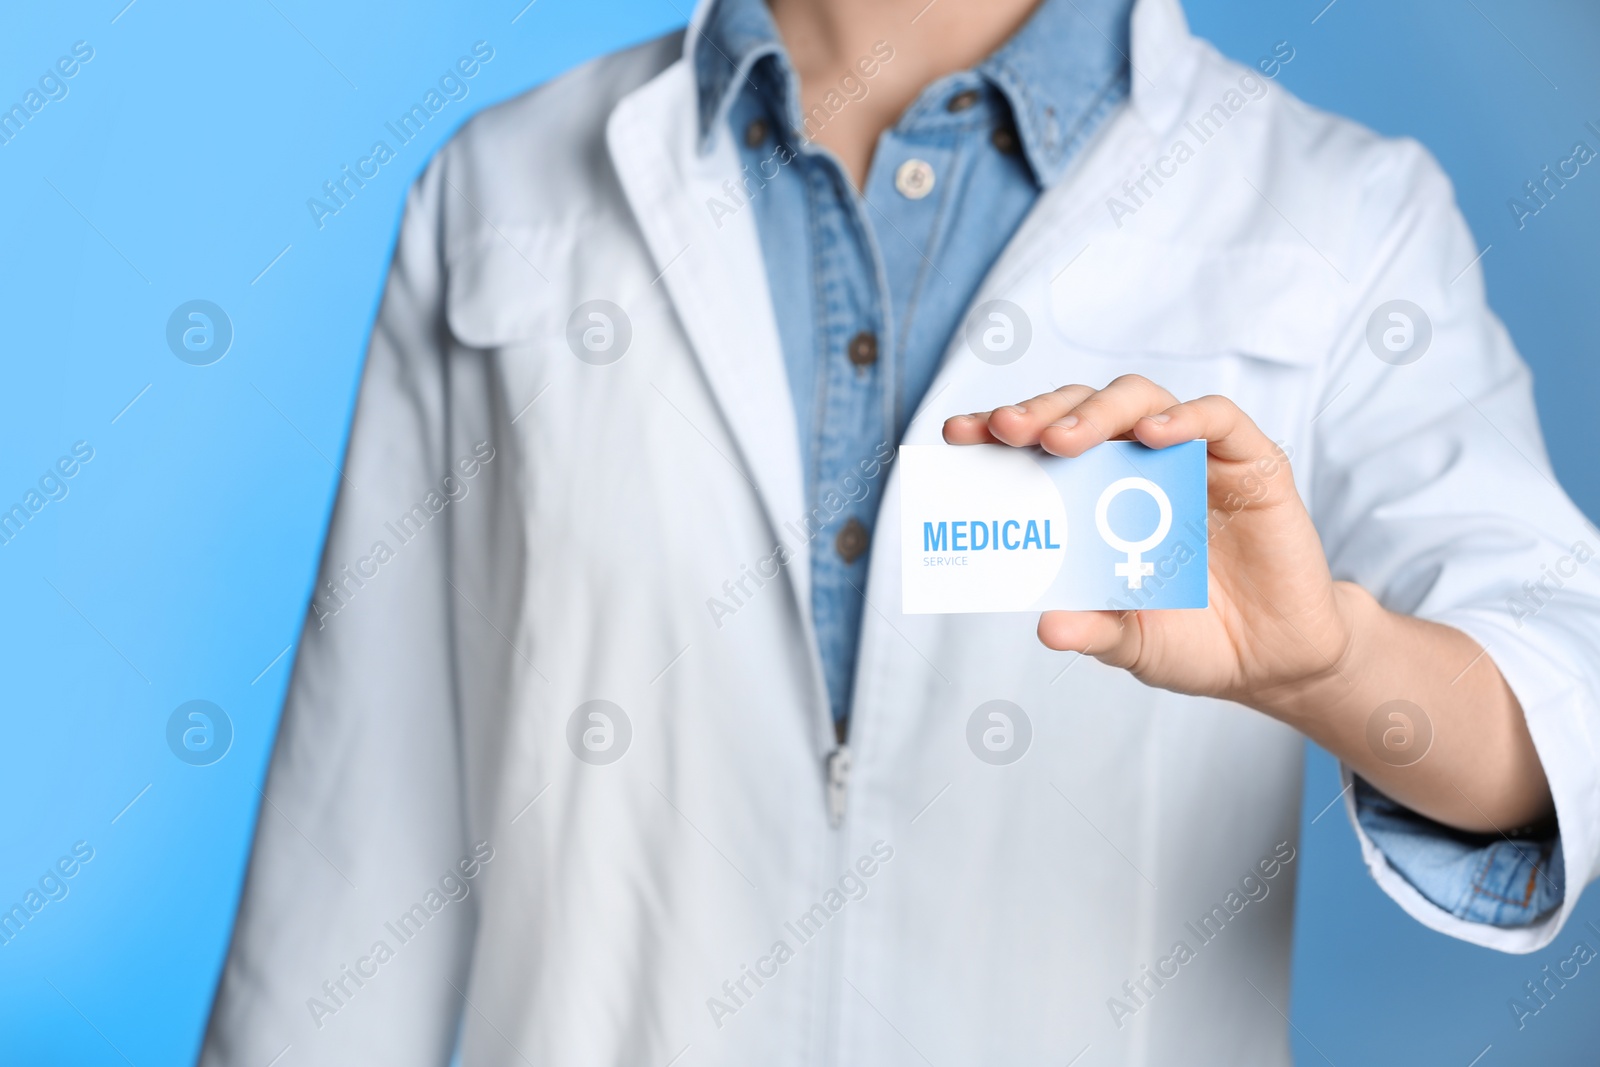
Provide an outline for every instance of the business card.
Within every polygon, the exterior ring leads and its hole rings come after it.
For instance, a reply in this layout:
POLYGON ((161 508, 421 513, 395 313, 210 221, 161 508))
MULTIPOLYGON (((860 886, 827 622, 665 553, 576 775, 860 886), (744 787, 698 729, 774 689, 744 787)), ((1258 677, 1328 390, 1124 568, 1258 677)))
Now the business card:
POLYGON ((1003 445, 901 446, 897 463, 901 487, 903 611, 913 614, 1069 610, 1200 609, 1208 606, 1206 443, 1195 441, 1156 450, 1135 442, 1111 441, 1072 459, 1003 445))

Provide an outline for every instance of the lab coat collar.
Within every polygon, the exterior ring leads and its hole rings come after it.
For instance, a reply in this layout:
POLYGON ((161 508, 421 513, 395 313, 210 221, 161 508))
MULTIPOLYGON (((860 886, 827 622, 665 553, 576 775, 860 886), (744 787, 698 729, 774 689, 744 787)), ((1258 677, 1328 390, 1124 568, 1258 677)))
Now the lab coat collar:
POLYGON ((1164 130, 1175 121, 1181 107, 1188 78, 1195 68, 1194 51, 1186 17, 1179 0, 1136 0, 1130 25, 1133 106, 1153 130, 1164 130))
MULTIPOLYGON (((794 411, 748 190, 733 199, 735 210, 711 212, 713 202, 726 209, 730 183, 737 189, 740 166, 731 139, 722 137, 706 155, 698 151, 694 77, 691 66, 681 59, 618 103, 607 121, 607 142, 619 182, 676 312, 738 450, 738 456, 724 456, 757 491, 775 536, 789 548, 788 576, 810 633, 809 543, 792 531, 805 528, 801 462, 794 411)), ((709 427, 694 427, 717 448, 709 427)))

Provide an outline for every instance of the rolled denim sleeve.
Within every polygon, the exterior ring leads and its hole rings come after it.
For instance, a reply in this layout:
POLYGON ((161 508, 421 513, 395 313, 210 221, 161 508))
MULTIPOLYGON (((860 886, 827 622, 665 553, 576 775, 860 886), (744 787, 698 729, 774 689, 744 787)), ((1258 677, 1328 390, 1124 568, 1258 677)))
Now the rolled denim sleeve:
POLYGON ((1502 927, 1528 926, 1560 907, 1565 897, 1565 870, 1560 835, 1507 837, 1496 833, 1469 833, 1444 826, 1393 801, 1361 778, 1352 776, 1352 797, 1357 823, 1387 861, 1414 889, 1433 904, 1462 920, 1502 927))

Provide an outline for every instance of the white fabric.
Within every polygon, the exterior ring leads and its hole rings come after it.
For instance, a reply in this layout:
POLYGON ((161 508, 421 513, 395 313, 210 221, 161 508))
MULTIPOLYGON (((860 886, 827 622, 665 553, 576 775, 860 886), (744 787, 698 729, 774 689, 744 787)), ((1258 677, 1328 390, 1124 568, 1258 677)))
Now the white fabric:
MULTIPOLYGON (((477 117, 435 160, 412 193, 367 364, 322 575, 346 590, 338 614, 309 619, 277 741, 239 919, 202 1058, 206 1065, 445 1064, 459 1036, 467 1065, 1066 1063, 1088 1046, 1083 1064, 1284 1064, 1295 859, 1208 944, 1190 930, 1266 861, 1294 854, 1303 744, 1291 730, 1239 706, 1147 689, 1121 672, 1040 647, 1031 616, 902 616, 895 537, 873 551, 852 726, 853 769, 843 825, 829 828, 823 764, 834 743, 811 626, 804 551, 718 627, 706 605, 805 516, 793 417, 751 209, 715 224, 705 205, 739 169, 729 141, 696 155, 693 87, 678 35, 599 61, 477 117), (1032 749, 1010 767, 982 764, 966 746, 967 717, 990 699, 1015 701, 1032 721, 1032 749), (569 314, 589 299, 614 300, 632 320, 631 348, 609 367, 579 361, 564 340, 569 314), (565 740, 572 711, 593 698, 616 702, 632 722, 631 748, 607 767, 579 762, 565 740), (467 488, 402 545, 390 527, 414 505, 467 488), (727 994, 780 940, 793 952, 762 985, 727 994), (1144 975, 1182 939, 1195 955, 1159 988, 1144 975), (840 900, 820 934, 803 943, 785 923, 840 900), (472 868, 465 900, 426 896, 446 871, 472 868), (873 872, 859 901, 827 895, 859 861, 873 872), (420 901, 429 921, 402 944, 387 926, 420 901), (457 465, 482 441, 494 456, 467 479, 457 465), (382 540, 394 558, 363 564, 382 540)), ((1140 0, 1134 15, 1133 97, 1026 222, 977 297, 1014 300, 1032 320, 1032 348, 1009 367, 979 362, 957 337, 906 442, 937 443, 941 420, 1074 381, 1095 384, 1137 370, 1184 397, 1224 392, 1289 448, 1337 575, 1359 580, 1392 607, 1453 623, 1485 643, 1521 699, 1556 796, 1571 892, 1560 915, 1527 930, 1471 927, 1433 909, 1366 848, 1377 881, 1421 922, 1477 943, 1525 953, 1550 942, 1596 866, 1600 584, 1586 565, 1531 619, 1514 619, 1506 600, 1594 532, 1550 479, 1523 365, 1493 314, 1448 182, 1425 152, 1307 108, 1271 83, 1117 226, 1106 202, 1159 157, 1248 73, 1189 36, 1176 0, 1140 0), (1364 340, 1371 310, 1396 297, 1425 307, 1436 331, 1426 357, 1404 368, 1378 361, 1364 340)), ((880 530, 896 529, 898 489, 890 472, 880 530)))

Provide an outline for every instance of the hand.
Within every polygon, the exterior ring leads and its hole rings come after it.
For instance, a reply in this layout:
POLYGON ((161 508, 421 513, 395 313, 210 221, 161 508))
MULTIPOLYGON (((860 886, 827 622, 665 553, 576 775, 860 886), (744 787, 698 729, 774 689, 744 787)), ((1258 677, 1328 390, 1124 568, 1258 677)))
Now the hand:
POLYGON ((950 444, 1002 443, 1019 447, 1038 445, 1054 455, 1074 457, 1109 439, 1134 439, 1156 449, 1204 438, 1208 452, 1209 607, 1203 610, 1051 611, 1040 617, 1039 638, 1052 649, 1078 651, 1127 670, 1148 684, 1179 692, 1230 699, 1269 712, 1285 712, 1321 680, 1338 673, 1351 644, 1355 615, 1371 598, 1356 586, 1333 582, 1317 532, 1297 492, 1286 455, 1231 400, 1213 395, 1180 404, 1171 393, 1142 377, 1127 374, 1100 390, 1072 384, 1014 406, 948 419, 943 434, 950 444))
POLYGON ((1184 403, 1143 377, 1129 374, 1100 390, 1074 384, 1011 407, 948 419, 943 433, 950 444, 1002 443, 1074 457, 1111 438, 1134 439, 1156 449, 1203 438, 1208 444, 1208 609, 1048 612, 1039 619, 1039 638, 1052 649, 1081 651, 1163 689, 1233 700, 1294 725, 1394 799, 1441 822, 1473 833, 1546 823, 1554 814, 1551 792, 1520 705, 1490 656, 1463 632, 1445 625, 1387 611, 1360 586, 1333 581, 1317 533, 1293 482, 1287 456, 1229 399, 1212 395, 1184 403), (1433 745, 1418 763, 1396 766, 1374 750, 1365 733, 1373 711, 1392 698, 1411 700, 1433 718, 1433 745))

